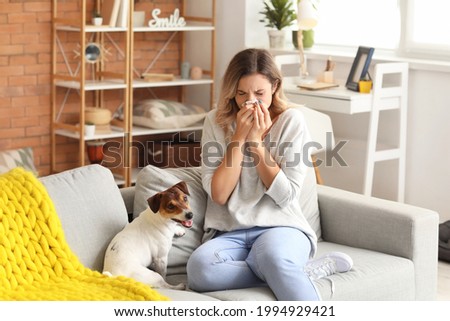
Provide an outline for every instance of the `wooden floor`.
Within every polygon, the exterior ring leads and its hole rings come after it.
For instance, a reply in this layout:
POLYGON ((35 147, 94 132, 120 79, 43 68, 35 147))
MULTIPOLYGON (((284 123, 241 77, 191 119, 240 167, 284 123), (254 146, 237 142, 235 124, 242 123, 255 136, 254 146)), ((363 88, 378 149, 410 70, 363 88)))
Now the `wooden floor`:
POLYGON ((443 261, 439 261, 438 264, 438 288, 437 299, 440 301, 450 301, 450 263, 448 263, 443 261))

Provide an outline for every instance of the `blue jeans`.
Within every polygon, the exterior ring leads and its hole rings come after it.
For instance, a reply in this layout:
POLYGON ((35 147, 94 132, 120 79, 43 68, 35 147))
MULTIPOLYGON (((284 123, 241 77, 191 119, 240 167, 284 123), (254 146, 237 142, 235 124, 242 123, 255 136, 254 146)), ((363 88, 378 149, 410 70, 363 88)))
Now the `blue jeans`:
POLYGON ((278 300, 286 301, 295 300, 310 301, 321 300, 314 285, 307 275, 303 272, 303 268, 309 259, 311 245, 307 236, 301 231, 295 228, 285 227, 264 228, 256 227, 251 229, 234 231, 224 233, 203 244, 193 252, 187 264, 188 286, 193 290, 201 292, 264 286, 269 286, 278 300))

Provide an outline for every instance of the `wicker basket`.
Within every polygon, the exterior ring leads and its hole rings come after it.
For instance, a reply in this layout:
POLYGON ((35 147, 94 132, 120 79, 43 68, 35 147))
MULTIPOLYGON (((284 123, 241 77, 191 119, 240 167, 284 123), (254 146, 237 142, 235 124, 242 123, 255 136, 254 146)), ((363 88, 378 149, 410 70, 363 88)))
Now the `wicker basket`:
POLYGON ((89 107, 85 107, 85 122, 87 123, 91 123, 97 125, 107 125, 110 123, 112 115, 110 110, 109 110, 105 108, 89 107))

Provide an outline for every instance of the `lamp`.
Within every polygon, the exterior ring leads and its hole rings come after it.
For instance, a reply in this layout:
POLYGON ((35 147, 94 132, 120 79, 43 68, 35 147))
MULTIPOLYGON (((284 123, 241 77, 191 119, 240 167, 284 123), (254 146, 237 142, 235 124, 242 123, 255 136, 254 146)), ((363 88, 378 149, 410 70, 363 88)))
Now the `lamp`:
POLYGON ((298 12, 297 16, 298 30, 297 37, 300 59, 300 76, 303 77, 308 75, 306 64, 306 58, 304 53, 303 40, 303 30, 309 30, 313 28, 317 25, 318 21, 318 16, 316 8, 312 4, 311 0, 298 0, 298 12))

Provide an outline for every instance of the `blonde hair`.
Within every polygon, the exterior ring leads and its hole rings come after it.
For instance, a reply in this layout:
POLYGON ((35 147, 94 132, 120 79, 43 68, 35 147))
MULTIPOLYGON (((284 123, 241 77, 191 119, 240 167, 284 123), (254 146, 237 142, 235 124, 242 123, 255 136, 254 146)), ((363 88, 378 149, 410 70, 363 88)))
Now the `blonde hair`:
POLYGON ((266 49, 256 49, 250 48, 237 53, 230 62, 225 72, 223 79, 217 107, 216 121, 219 126, 224 129, 225 133, 230 134, 231 125, 235 120, 239 107, 236 102, 235 98, 239 81, 242 77, 254 74, 260 74, 266 77, 272 85, 275 90, 272 96, 272 103, 270 107, 271 112, 275 115, 281 114, 287 107, 282 87, 282 75, 275 63, 272 55, 266 49))

